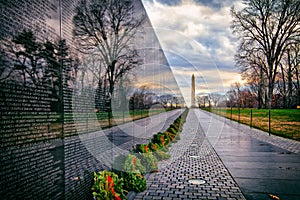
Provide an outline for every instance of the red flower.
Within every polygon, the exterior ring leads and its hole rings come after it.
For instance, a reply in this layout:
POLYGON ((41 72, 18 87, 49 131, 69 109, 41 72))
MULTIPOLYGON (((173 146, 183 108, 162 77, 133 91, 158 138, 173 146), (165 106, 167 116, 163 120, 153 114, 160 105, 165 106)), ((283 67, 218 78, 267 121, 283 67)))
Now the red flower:
POLYGON ((108 175, 107 178, 108 185, 109 189, 111 192, 114 198, 114 200, 121 200, 120 196, 118 196, 118 195, 115 191, 113 187, 114 185, 113 179, 108 175))
POLYGON ((155 151, 157 148, 155 144, 152 144, 152 147, 155 151))
POLYGON ((132 159, 132 163, 135 168, 136 165, 136 157, 135 157, 132 159))
POLYGON ((122 200, 120 196, 114 196, 114 200, 122 200))
POLYGON ((112 188, 110 189, 113 195, 114 199, 115 200, 121 200, 120 196, 118 196, 116 192, 115 193, 114 188, 112 188))
POLYGON ((116 194, 113 187, 109 189, 111 190, 111 191, 114 196, 116 195, 116 194))
POLYGON ((146 154, 148 151, 148 146, 146 144, 144 147, 146 154))
POLYGON ((107 176, 107 180, 108 182, 112 182, 112 178, 108 175, 107 176))
POLYGON ((114 185, 113 179, 108 175, 107 178, 108 187, 109 189, 113 187, 114 185))
POLYGON ((161 134, 160 139, 160 140, 163 146, 164 146, 165 141, 164 140, 163 136, 161 134))

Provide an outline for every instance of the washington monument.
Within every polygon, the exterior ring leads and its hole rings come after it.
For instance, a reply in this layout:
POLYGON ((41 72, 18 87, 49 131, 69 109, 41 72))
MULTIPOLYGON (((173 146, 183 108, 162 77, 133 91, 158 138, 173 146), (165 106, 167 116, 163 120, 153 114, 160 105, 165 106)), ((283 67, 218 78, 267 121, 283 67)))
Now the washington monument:
POLYGON ((193 73, 191 81, 192 82, 191 95, 191 108, 196 107, 195 100, 195 78, 193 73))

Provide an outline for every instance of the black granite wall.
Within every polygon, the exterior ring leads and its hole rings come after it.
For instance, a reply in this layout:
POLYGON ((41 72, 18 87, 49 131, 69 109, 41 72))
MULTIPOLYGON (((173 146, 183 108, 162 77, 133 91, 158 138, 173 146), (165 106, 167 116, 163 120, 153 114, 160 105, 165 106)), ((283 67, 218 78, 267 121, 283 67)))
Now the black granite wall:
POLYGON ((64 160, 64 142, 62 138, 62 124, 59 120, 59 115, 55 112, 51 112, 51 103, 56 100, 51 97, 51 92, 43 87, 34 87, 19 85, 16 83, 0 83, 0 100, 1 104, 0 111, 1 115, 0 126, 0 138, 1 142, 0 163, 0 169, 1 199, 41 199, 45 198, 60 199, 64 192, 64 168, 63 164, 64 160))
MULTIPOLYGON (((74 11, 79 0, 0 0, 0 152, 0 199, 92 199, 90 189, 92 184, 94 171, 108 168, 109 163, 102 162, 100 158, 107 160, 111 159, 119 152, 114 152, 110 143, 97 124, 94 112, 94 102, 95 88, 77 91, 76 86, 76 75, 82 73, 74 58, 75 47, 72 37, 74 11), (108 153, 102 155, 107 149, 108 153)), ((154 32, 147 30, 147 34, 142 41, 136 41, 140 48, 144 45, 147 50, 141 50, 144 62, 154 63, 153 60, 158 60, 160 64, 168 64, 161 49, 154 32), (149 41, 146 37, 152 37, 149 41)), ((136 1, 138 15, 146 13, 140 1, 136 1)), ((147 18, 145 26, 152 26, 147 18)))
MULTIPOLYGON (((73 51, 72 30, 73 26, 72 21, 74 10, 77 5, 77 0, 38 0, 34 1, 22 0, 0 0, 0 43, 1 47, 0 62, 0 175, 0 199, 91 199, 91 187, 93 179, 92 171, 104 169, 103 164, 91 155, 78 136, 79 125, 74 125, 72 106, 74 83, 70 74, 74 72, 74 68, 69 62, 64 60, 60 62, 60 49, 55 46, 56 52, 51 54, 41 53, 47 41, 56 46, 59 40, 65 40, 68 54, 73 51), (34 40, 28 34, 17 42, 16 37, 25 32, 32 33, 34 40), (53 65, 45 65, 45 59, 49 64, 53 60, 53 65), (35 46, 40 44, 39 49, 35 46), (32 69, 35 65, 36 70, 32 69)), ((76 99, 85 107, 85 99, 76 99)), ((80 128, 81 133, 87 132, 85 125, 80 128)))

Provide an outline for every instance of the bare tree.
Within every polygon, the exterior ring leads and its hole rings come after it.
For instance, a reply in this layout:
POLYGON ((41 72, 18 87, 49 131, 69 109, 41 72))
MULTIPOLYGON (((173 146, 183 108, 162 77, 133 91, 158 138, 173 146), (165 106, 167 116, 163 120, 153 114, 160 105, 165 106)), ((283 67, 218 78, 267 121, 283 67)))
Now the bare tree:
POLYGON ((22 81, 24 86, 27 84, 36 86, 41 85, 43 69, 45 65, 44 59, 42 56, 42 50, 43 44, 37 41, 36 37, 33 32, 24 30, 19 34, 15 36, 11 39, 7 39, 6 41, 1 41, 1 63, 5 65, 1 67, 2 76, 0 77, 0 81, 3 81, 7 79, 12 79, 17 80, 21 83, 22 81))
POLYGON ((235 56, 237 63, 238 66, 241 66, 241 70, 243 79, 247 81, 248 85, 257 93, 258 108, 266 107, 266 100, 265 100, 268 89, 267 83, 266 79, 267 79, 266 75, 268 71, 265 61, 265 57, 262 50, 259 48, 253 48, 252 46, 242 45, 240 48, 239 54, 235 56))
POLYGON ((278 81, 278 85, 282 85, 282 86, 279 91, 280 91, 283 99, 283 106, 287 108, 290 108, 297 104, 298 99, 300 98, 299 93, 299 74, 298 70, 300 63, 300 48, 299 44, 295 45, 294 45, 287 49, 285 53, 282 61, 280 64, 280 78, 278 81), (292 98, 295 97, 297 98, 292 98))
POLYGON ((235 107, 236 103, 236 101, 237 101, 235 97, 236 97, 235 92, 234 90, 230 89, 231 90, 227 91, 226 95, 227 99, 227 106, 231 108, 234 107, 235 107))
POLYGON ((168 108, 170 105, 172 108, 172 104, 174 96, 171 94, 164 94, 160 96, 159 95, 159 100, 162 105, 166 108, 168 108))
POLYGON ((210 93, 210 95, 209 95, 212 102, 213 102, 215 107, 217 107, 220 100, 222 96, 221 94, 217 93, 210 93))
POLYGON ((227 92, 227 96, 229 100, 228 99, 228 103, 230 103, 230 107, 236 107, 240 108, 243 103, 242 98, 241 92, 242 88, 242 84, 240 82, 236 82, 232 84, 231 85, 231 89, 227 92))
POLYGON ((204 95, 200 96, 197 96, 196 101, 197 99, 198 106, 199 108, 203 107, 204 109, 206 106, 207 101, 208 103, 208 96, 204 95))
POLYGON ((181 96, 174 96, 173 95, 172 104, 175 104, 175 108, 179 108, 183 105, 183 101, 181 96))
POLYGON ((74 36, 80 48, 80 51, 85 53, 96 49, 104 63, 105 73, 105 78, 108 83, 108 96, 110 103, 113 94, 115 85, 122 76, 142 62, 139 59, 138 52, 135 48, 134 43, 134 39, 136 36, 138 29, 142 24, 144 20, 144 16, 139 16, 135 14, 134 1, 130 0, 81 0, 76 10, 76 14, 73 21, 75 25, 74 32, 74 36))
POLYGON ((139 109, 139 110, 148 109, 154 104, 158 102, 156 102, 156 97, 155 93, 152 92, 149 87, 144 85, 145 86, 142 86, 137 89, 135 89, 135 91, 131 97, 130 98, 130 106, 132 110, 139 109))
POLYGON ((295 59, 292 60, 294 61, 292 65, 294 66, 295 71, 294 76, 295 74, 295 79, 294 84, 296 89, 296 93, 297 99, 296 101, 297 105, 300 105, 300 71, 299 73, 300 69, 300 46, 298 43, 296 46, 295 44, 294 54, 295 59))
MULTIPOLYGON (((264 74, 268 81, 267 102, 268 108, 271 108, 275 80, 278 70, 279 63, 280 63, 284 53, 288 47, 295 43, 299 40, 300 28, 300 16, 299 12, 300 8, 300 1, 296 0, 250 0, 248 1, 244 1, 245 6, 242 10, 237 11, 233 8, 231 12, 233 17, 232 28, 234 32, 240 37, 241 43, 239 51, 239 54, 245 55, 250 51, 252 55, 256 56, 258 54, 263 56, 260 57, 261 67, 265 67, 265 72, 264 74)), ((244 56, 238 56, 238 59, 249 59, 244 56)))

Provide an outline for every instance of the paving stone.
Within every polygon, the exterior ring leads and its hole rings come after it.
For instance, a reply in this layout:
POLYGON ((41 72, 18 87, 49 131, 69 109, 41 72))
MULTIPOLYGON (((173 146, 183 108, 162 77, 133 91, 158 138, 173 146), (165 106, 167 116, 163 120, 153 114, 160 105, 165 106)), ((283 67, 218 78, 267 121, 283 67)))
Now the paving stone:
POLYGON ((239 130, 242 134, 243 133, 250 135, 250 136, 260 140, 271 144, 276 146, 287 150, 291 152, 299 154, 300 152, 300 142, 295 140, 290 139, 281 137, 267 133, 267 132, 253 128, 249 128, 251 127, 228 119, 224 120, 224 118, 218 115, 212 113, 208 113, 211 115, 215 118, 220 119, 232 127, 239 130))
POLYGON ((146 191, 137 194, 134 199, 149 199, 150 196, 153 199, 164 199, 166 198, 174 200, 179 199, 207 199, 230 198, 245 199, 238 186, 235 182, 205 135, 196 117, 195 111, 190 110, 188 114, 186 122, 180 135, 181 139, 177 143, 173 143, 169 150, 171 157, 167 161, 159 162, 159 172, 150 175, 152 184, 149 184, 146 191), (191 179, 199 179, 204 180, 207 182, 202 185, 194 185, 188 182, 191 179), (191 155, 199 157, 196 158, 190 157, 191 155))
POLYGON ((187 199, 189 197, 186 195, 179 195, 179 198, 183 199, 187 199))

